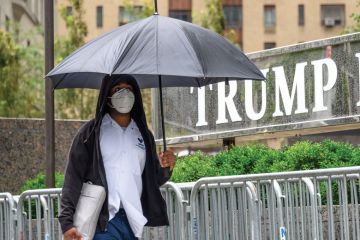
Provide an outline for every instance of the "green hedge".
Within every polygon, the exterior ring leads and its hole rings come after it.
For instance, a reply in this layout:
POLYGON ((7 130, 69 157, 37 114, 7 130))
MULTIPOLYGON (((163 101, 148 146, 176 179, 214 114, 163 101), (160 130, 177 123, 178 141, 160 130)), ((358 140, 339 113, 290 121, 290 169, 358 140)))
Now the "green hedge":
MULTIPOLYGON (((349 144, 327 140, 322 142, 317 143, 306 141, 298 142, 291 146, 286 147, 280 150, 275 150, 260 144, 251 145, 235 146, 229 150, 220 152, 214 156, 207 155, 201 152, 197 152, 189 156, 178 158, 177 163, 172 175, 171 181, 178 182, 184 182, 195 181, 202 177, 211 176, 239 175, 243 174, 260 173, 277 172, 340 167, 360 165, 360 147, 354 147, 349 144)), ((45 177, 42 172, 33 179, 28 180, 22 187, 20 192, 30 189, 36 189, 45 188, 45 177)), ((63 174, 56 172, 56 187, 61 187, 63 183, 63 174)))
MULTIPOLYGON (((34 177, 27 180, 21 187, 19 191, 19 194, 27 190, 36 189, 42 189, 46 188, 46 177, 44 173, 42 172, 40 172, 34 177)), ((64 174, 60 172, 56 172, 55 175, 55 187, 58 188, 62 188, 64 181, 64 174)))
MULTIPOLYGON (((46 177, 44 173, 40 172, 34 177, 26 181, 21 187, 19 191, 19 194, 27 190, 36 189, 42 189, 46 188, 46 177)), ((29 203, 29 201, 25 201, 24 204, 24 210, 27 214, 28 213, 30 209, 29 208, 31 203, 31 211, 32 219, 36 219, 36 200, 32 199, 29 203)), ((60 172, 56 172, 55 175, 55 187, 60 189, 63 185, 64 181, 64 175, 60 172)), ((57 207, 58 203, 56 198, 53 207, 54 216, 58 218, 58 211, 57 207)), ((41 217, 43 217, 43 211, 41 211, 41 217)))
POLYGON ((260 144, 251 145, 235 146, 229 150, 220 152, 214 156, 210 156, 200 152, 196 152, 195 154, 178 159, 177 164, 172 175, 171 180, 175 182, 182 182, 195 181, 202 177, 209 176, 242 175, 241 174, 261 173, 291 171, 341 167, 360 165, 360 147, 354 147, 350 144, 332 141, 327 140, 317 143, 306 141, 298 142, 291 146, 286 147, 280 150, 275 150, 260 144))

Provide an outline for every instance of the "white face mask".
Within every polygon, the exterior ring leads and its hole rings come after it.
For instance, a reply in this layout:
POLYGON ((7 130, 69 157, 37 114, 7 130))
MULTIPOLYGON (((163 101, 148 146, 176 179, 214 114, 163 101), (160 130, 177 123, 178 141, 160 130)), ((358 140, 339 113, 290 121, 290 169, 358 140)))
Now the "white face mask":
POLYGON ((135 97, 133 93, 133 92, 126 88, 123 88, 116 92, 110 97, 109 97, 111 100, 111 104, 108 105, 112 108, 113 108, 120 113, 124 113, 125 114, 130 112, 133 106, 135 101, 135 97))

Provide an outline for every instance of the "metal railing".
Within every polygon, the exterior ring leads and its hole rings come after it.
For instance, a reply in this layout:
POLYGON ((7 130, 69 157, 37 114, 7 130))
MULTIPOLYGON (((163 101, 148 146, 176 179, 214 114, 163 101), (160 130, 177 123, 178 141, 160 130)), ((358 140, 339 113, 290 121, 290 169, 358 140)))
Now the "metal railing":
MULTIPOLYGON (((60 211, 60 205, 61 191, 60 187, 55 189, 29 190, 22 193, 19 198, 17 208, 18 216, 17 239, 25 240, 30 239, 62 239, 62 234, 60 225, 58 221, 58 215, 60 211)), ((181 240, 186 239, 185 234, 186 234, 185 225, 185 206, 186 202, 180 189, 173 182, 168 182, 161 187, 161 191, 167 204, 167 210, 169 218, 170 226, 166 227, 150 228, 145 228, 143 239, 177 239, 181 240)))
POLYGON ((183 194, 179 187, 173 182, 167 182, 160 189, 166 203, 167 207, 167 211, 170 225, 163 227, 144 227, 143 239, 167 239, 182 240, 189 239, 187 234, 186 225, 186 218, 185 220, 186 212, 186 204, 188 203, 184 198, 183 194))
MULTIPOLYGON (((256 240, 261 239, 331 240, 336 239, 360 239, 360 218, 359 211, 360 183, 360 167, 343 168, 276 173, 234 176, 203 178, 196 182, 175 184, 169 181, 160 188, 161 192, 166 202, 170 226, 153 228, 146 227, 142 239, 173 239, 177 240, 192 239, 252 239, 256 240)), ((26 190, 19 197, 13 196, 9 193, 0 193, 0 240, 6 239, 62 239, 61 229, 57 218, 60 211, 61 189, 26 190)))
POLYGON ((10 193, 6 192, 7 193, 0 193, 0 240, 14 240, 15 232, 14 220, 15 216, 14 201, 13 197, 10 193))
POLYGON ((60 224, 57 220, 58 213, 60 212, 60 206, 61 188, 50 189, 29 190, 22 193, 19 198, 17 206, 17 235, 19 240, 36 239, 40 240, 45 239, 62 239, 60 224))
POLYGON ((360 239, 359 224, 359 203, 358 205, 360 176, 360 167, 343 168, 276 173, 204 178, 197 181, 192 190, 190 198, 191 214, 191 239, 302 239, 360 239))

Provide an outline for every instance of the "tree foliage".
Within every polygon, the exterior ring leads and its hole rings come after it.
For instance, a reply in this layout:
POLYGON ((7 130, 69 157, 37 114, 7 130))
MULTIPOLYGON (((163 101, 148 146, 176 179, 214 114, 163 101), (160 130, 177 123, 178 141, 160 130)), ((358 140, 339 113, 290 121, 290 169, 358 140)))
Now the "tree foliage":
POLYGON ((225 25, 225 19, 223 11, 222 2, 222 0, 205 0, 206 4, 206 8, 199 13, 200 14, 193 12, 193 23, 198 24, 203 27, 211 30, 221 35, 224 35, 225 25))
POLYGON ((235 29, 226 29, 225 25, 225 18, 223 10, 222 0, 206 0, 206 8, 199 13, 193 12, 193 22, 203 27, 211 30, 223 36, 229 40, 229 41, 238 46, 237 41, 237 33, 233 30, 235 29))
POLYGON ((57 62, 61 61, 72 52, 85 43, 85 37, 87 36, 88 32, 87 26, 83 18, 85 12, 83 8, 83 0, 68 0, 69 5, 73 10, 69 13, 66 6, 59 6, 59 12, 61 17, 64 21, 66 26, 67 31, 67 35, 62 38, 58 38, 56 42, 57 48, 57 62))
POLYGON ((125 10, 128 14, 134 20, 136 20, 148 17, 154 14, 154 9, 153 0, 142 0, 141 3, 141 11, 137 11, 136 8, 136 6, 132 0, 124 0, 123 3, 125 10))
POLYGON ((0 116, 5 117, 42 117, 44 114, 43 94, 42 90, 44 85, 43 74, 43 51, 40 45, 43 44, 41 35, 43 34, 41 28, 35 28, 29 31, 23 31, 18 24, 8 23, 11 30, 9 33, 0 30, 0 116))
MULTIPOLYGON (((346 34, 349 33, 360 32, 360 14, 357 12, 353 13, 349 16, 353 19, 354 22, 354 25, 349 27, 345 29, 344 33, 346 34)), ((357 2, 357 6, 359 9, 360 5, 360 0, 358 0, 357 2)))
POLYGON ((16 106, 18 102, 18 95, 20 88, 20 81, 21 83, 20 75, 18 70, 20 67, 21 52, 19 48, 16 44, 12 37, 8 33, 4 32, 0 28, 0 97, 1 95, 0 104, 0 108, 1 116, 8 117, 16 115, 16 106))
MULTIPOLYGON (((58 63, 63 60, 75 50, 84 44, 88 31, 87 26, 83 18, 85 12, 83 4, 83 0, 68 0, 68 6, 72 6, 72 12, 68 13, 66 6, 60 6, 59 12, 61 17, 65 22, 67 33, 66 37, 59 37, 55 43, 55 48, 56 62, 58 63)), ((98 93, 96 90, 84 89, 64 89, 55 91, 55 118, 91 119, 94 115, 98 93)))
MULTIPOLYGON (((7 117, 34 117, 39 118, 44 117, 44 90, 45 82, 43 77, 44 75, 44 32, 42 27, 38 27, 33 30, 21 29, 18 24, 10 23, 11 29, 10 33, 0 32, 0 80, 0 116, 7 117)), ((87 28, 83 18, 83 0, 68 0, 70 5, 74 10, 71 15, 67 15, 65 6, 61 6, 59 10, 61 15, 65 22, 68 32, 66 36, 57 38, 55 44, 55 62, 59 63, 73 51, 85 43, 85 38, 87 34, 87 28)), ((87 119, 93 116, 96 104, 97 90, 73 89, 55 91, 55 118, 68 118, 87 119)))

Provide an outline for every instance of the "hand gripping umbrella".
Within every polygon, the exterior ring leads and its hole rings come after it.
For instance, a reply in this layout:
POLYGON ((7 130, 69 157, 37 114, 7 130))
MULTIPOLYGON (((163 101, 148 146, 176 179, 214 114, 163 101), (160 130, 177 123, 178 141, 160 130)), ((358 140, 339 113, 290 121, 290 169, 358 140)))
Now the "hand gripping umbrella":
POLYGON ((72 53, 51 71, 47 75, 53 83, 54 89, 71 88, 100 88, 102 80, 108 75, 121 74, 130 74, 136 79, 140 88, 160 88, 160 100, 161 120, 164 147, 166 151, 166 146, 162 97, 162 87, 177 87, 192 86, 197 87, 228 80, 243 80, 247 79, 256 80, 265 80, 265 78, 257 67, 236 47, 220 35, 193 24, 167 17, 159 16, 156 12, 153 16, 121 26, 89 42, 72 53))

